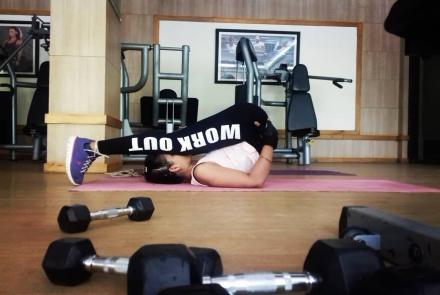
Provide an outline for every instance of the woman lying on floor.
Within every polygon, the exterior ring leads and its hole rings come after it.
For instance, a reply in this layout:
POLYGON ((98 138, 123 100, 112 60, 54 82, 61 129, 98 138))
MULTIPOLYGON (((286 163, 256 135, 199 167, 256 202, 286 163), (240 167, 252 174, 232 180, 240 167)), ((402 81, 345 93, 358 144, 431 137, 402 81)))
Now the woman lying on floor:
POLYGON ((220 187, 236 187, 241 188, 262 187, 270 171, 273 153, 278 141, 277 131, 268 119, 265 111, 253 104, 238 104, 192 125, 169 134, 157 131, 144 134, 99 141, 77 137, 71 137, 67 145, 66 171, 70 181, 75 185, 81 184, 87 170, 96 158, 101 155, 105 156, 113 154, 147 154, 145 165, 145 179, 150 182, 172 184, 184 182, 189 182, 194 185, 200 185, 220 187), (193 162, 192 155, 205 154, 199 161, 193 162))

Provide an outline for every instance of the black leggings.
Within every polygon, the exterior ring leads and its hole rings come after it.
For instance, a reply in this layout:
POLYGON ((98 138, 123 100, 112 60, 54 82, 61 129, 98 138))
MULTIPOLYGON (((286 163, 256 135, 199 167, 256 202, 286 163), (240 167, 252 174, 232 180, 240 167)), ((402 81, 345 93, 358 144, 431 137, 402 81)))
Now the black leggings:
POLYGON ((258 129, 253 122, 257 121, 264 127, 268 118, 266 112, 256 105, 247 103, 234 105, 214 115, 204 119, 192 125, 168 134, 161 130, 155 130, 142 134, 99 141, 97 143, 99 152, 106 155, 115 154, 141 154, 162 153, 188 155, 193 155, 206 153, 217 149, 235 144, 245 141, 252 145, 260 152, 263 145, 258 129))

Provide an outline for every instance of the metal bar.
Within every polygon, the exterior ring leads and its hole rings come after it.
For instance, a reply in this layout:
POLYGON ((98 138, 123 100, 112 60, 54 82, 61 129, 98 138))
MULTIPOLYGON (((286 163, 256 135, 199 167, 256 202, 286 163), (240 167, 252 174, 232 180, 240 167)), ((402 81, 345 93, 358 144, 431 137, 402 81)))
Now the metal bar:
POLYGON ((261 86, 262 88, 261 80, 260 78, 258 69, 257 64, 256 62, 252 62, 253 69, 255 82, 254 97, 258 101, 254 101, 254 103, 256 103, 259 107, 261 104, 261 86))
POLYGON ((161 79, 168 80, 182 80, 184 79, 184 75, 179 73, 158 73, 158 77, 161 79))
POLYGON ((124 163, 125 162, 136 162, 145 161, 145 155, 141 155, 139 154, 135 155, 131 154, 133 155, 124 155, 122 158, 124 163))
POLYGON ((184 49, 185 51, 184 46, 188 46, 186 45, 185 45, 182 47, 165 47, 161 46, 160 48, 161 50, 170 51, 184 51, 184 49))
MULTIPOLYGON (((124 136, 133 135, 129 133, 131 133, 130 124, 128 123, 129 117, 129 93, 120 91, 120 118, 123 123, 123 125, 121 129, 121 136, 124 136)), ((125 58, 123 51, 121 51, 121 74, 120 89, 127 88, 129 85, 129 77, 124 58, 125 58)))
POLYGON ((246 68, 246 72, 247 94, 247 102, 249 103, 253 103, 254 78, 255 74, 254 75, 254 70, 251 59, 249 50, 250 50, 248 46, 247 45, 248 42, 239 42, 240 47, 245 64, 246 68))
POLYGON ((176 98, 178 99, 166 98, 159 98, 158 101, 159 105, 160 104, 175 103, 173 104, 179 105, 183 104, 183 103, 182 99, 176 98))
POLYGON ((121 51, 129 51, 127 50, 136 51, 141 51, 141 74, 139 79, 137 83, 133 86, 121 87, 120 91, 124 93, 129 93, 136 92, 142 89, 145 85, 148 79, 148 66, 149 62, 148 53, 151 48, 151 45, 145 44, 121 43, 121 51))
POLYGON ((307 136, 303 137, 297 138, 297 148, 299 152, 300 155, 299 160, 299 165, 307 165, 311 164, 310 149, 309 137, 307 136))
MULTIPOLYGON (((127 96, 126 98, 126 93, 120 91, 120 119, 122 120, 126 119, 127 114, 126 107, 126 102, 127 96)), ((121 89, 127 86, 126 79, 126 73, 127 71, 123 57, 121 53, 121 59, 120 74, 121 78, 120 83, 120 89, 121 89)))
MULTIPOLYGON (((16 85, 17 87, 24 88, 37 88, 37 83, 27 82, 18 82, 17 80, 16 85)), ((43 84, 42 86, 44 86, 43 84)))
POLYGON ((353 81, 352 79, 336 77, 321 76, 317 76, 309 75, 309 79, 324 80, 335 81, 339 82, 343 82, 352 83, 353 81))
POLYGON ((153 113, 152 111, 153 125, 154 127, 158 127, 159 111, 159 106, 158 102, 160 89, 160 80, 159 76, 160 72, 160 45, 158 44, 154 44, 153 47, 153 101, 153 113))
POLYGON ((5 145, 0 145, 1 150, 2 149, 15 150, 31 150, 33 149, 33 145, 27 145, 9 144, 3 144, 5 145))
POLYGON ((82 261, 83 267, 87 270, 91 272, 100 272, 109 273, 122 274, 126 274, 128 270, 129 261, 129 257, 100 257, 95 255, 86 258, 82 261))
POLYGON ((292 159, 299 159, 299 157, 297 153, 293 153, 292 151, 284 152, 280 152, 276 150, 274 150, 274 154, 273 154, 275 158, 292 159))
POLYGON ((90 213, 90 216, 91 220, 100 220, 118 217, 120 216, 131 215, 134 211, 135 210, 131 207, 126 207, 122 208, 115 208, 105 209, 93 212, 90 213))
POLYGON ((219 277, 203 277, 202 282, 204 284, 219 284, 231 294, 237 294, 248 293, 252 294, 256 293, 261 294, 261 293, 280 294, 303 291, 307 293, 316 285, 320 283, 321 279, 318 277, 307 272, 303 273, 285 273, 265 272, 263 273, 246 273, 226 275, 219 277))
MULTIPOLYGON (((11 103, 11 110, 12 114, 11 119, 11 144, 14 145, 16 144, 16 135, 17 113, 17 95, 16 80, 16 76, 14 71, 12 67, 8 61, 7 66, 7 70, 10 76, 10 84, 12 88, 11 103)), ((16 157, 15 149, 12 149, 11 154, 11 159, 15 161, 16 157)))
POLYGON ((34 135, 33 138, 33 142, 32 151, 33 149, 32 159, 36 161, 39 160, 41 152, 42 140, 44 139, 40 136, 34 135))
POLYGON ((298 136, 297 141, 297 148, 299 156, 298 159, 298 165, 305 165, 304 158, 305 160, 304 149, 304 143, 303 138, 299 138, 298 136))
POLYGON ((188 45, 184 45, 183 47, 182 45, 182 74, 183 78, 181 81, 181 100, 182 100, 180 124, 182 126, 186 126, 187 112, 188 91, 189 71, 189 53, 190 49, 188 45))
POLYGON ((272 101, 262 100, 261 98, 261 104, 267 106, 282 107, 286 107, 286 102, 284 101, 272 101))
POLYGON ((110 3, 113 9, 113 10, 118 18, 118 19, 121 23, 122 19, 121 14, 121 1, 117 0, 109 0, 110 3))
POLYGON ((151 50, 152 49, 152 45, 148 44, 134 43, 121 43, 121 49, 122 51, 131 50, 140 50, 144 48, 151 50))
MULTIPOLYGON (((174 119, 174 123, 180 125, 182 125, 182 121, 179 119, 174 119)), ((165 119, 158 119, 158 123, 160 124, 165 123, 167 123, 167 120, 165 119)))

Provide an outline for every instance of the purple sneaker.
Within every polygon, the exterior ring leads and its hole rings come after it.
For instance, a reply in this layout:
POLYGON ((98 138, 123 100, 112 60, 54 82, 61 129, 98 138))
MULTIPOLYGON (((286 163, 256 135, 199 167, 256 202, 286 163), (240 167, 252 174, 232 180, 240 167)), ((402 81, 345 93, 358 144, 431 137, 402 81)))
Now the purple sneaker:
POLYGON ((84 175, 90 166, 97 157, 102 155, 96 151, 92 150, 89 145, 92 141, 91 139, 83 138, 73 136, 68 139, 67 145, 66 160, 66 172, 71 183, 75 185, 79 185, 83 183, 84 175))

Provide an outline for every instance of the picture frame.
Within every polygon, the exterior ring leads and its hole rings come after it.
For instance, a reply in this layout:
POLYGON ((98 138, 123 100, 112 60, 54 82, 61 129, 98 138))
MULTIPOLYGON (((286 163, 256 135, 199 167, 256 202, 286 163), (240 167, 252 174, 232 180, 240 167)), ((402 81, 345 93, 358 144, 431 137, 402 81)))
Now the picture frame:
MULTIPOLYGON (((4 56, 12 53, 25 39, 31 29, 31 21, 25 21, 0 20, 0 56, 4 56)), ((15 73, 17 77, 36 77, 39 66, 39 40, 34 39, 29 42, 24 47, 10 62, 14 67, 15 73)), ((8 76, 7 70, 5 68, 0 70, 0 76, 8 76)))
MULTIPOLYGON (((234 84, 245 81, 245 66, 240 62, 236 62, 236 48, 237 44, 242 37, 248 38, 254 47, 258 60, 257 64, 260 74, 273 74, 273 72, 281 64, 287 64, 289 70, 292 70, 295 65, 299 63, 300 43, 300 32, 290 31, 245 30, 235 29, 216 29, 215 44, 215 83, 222 84, 234 84)), ((275 84, 278 82, 263 79, 262 84, 275 84)))

